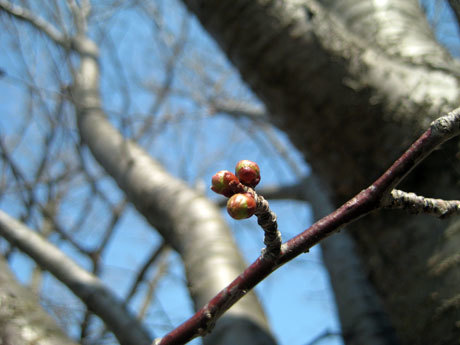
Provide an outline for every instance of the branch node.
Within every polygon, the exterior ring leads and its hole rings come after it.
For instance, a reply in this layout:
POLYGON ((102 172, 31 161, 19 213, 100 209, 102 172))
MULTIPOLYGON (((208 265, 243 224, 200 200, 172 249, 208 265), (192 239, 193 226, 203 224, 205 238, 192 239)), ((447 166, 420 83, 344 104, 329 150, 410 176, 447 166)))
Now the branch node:
POLYGON ((268 201, 260 195, 258 195, 253 189, 251 192, 254 196, 257 204, 255 214, 258 220, 258 224, 261 226, 264 231, 265 235, 264 239, 264 243, 266 247, 262 252, 262 257, 273 259, 280 255, 282 241, 281 234, 278 230, 277 219, 276 214, 272 211, 270 209, 268 201))
POLYGON ((430 126, 433 133, 438 133, 443 136, 449 135, 457 135, 460 130, 460 108, 457 108, 452 111, 446 115, 439 118, 433 121, 430 126))
POLYGON ((388 197, 385 201, 383 207, 391 209, 404 209, 411 213, 416 214, 424 213, 436 216, 439 218, 446 218, 452 215, 460 214, 460 201, 456 200, 448 200, 429 198, 417 195, 414 193, 410 193, 395 189, 393 189, 388 197))

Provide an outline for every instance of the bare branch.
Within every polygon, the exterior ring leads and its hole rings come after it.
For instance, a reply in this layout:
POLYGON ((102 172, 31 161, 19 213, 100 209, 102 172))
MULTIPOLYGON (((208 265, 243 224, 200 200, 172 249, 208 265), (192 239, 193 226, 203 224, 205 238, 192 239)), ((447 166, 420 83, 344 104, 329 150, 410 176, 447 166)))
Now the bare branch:
POLYGON ((159 260, 157 272, 148 283, 148 288, 145 294, 144 300, 140 309, 138 313, 138 317, 141 321, 144 319, 150 306, 151 306, 151 301, 159 281, 167 272, 169 267, 169 263, 167 259, 171 251, 164 251, 161 260, 159 260))
POLYGON ((394 208, 407 210, 411 213, 417 214, 422 213, 430 214, 440 218, 445 218, 454 215, 460 214, 460 201, 456 200, 448 200, 428 198, 399 190, 393 188, 387 201, 388 204, 383 207, 392 209, 394 208))
POLYGON ((67 0, 67 3, 70 10, 74 19, 75 24, 77 29, 77 35, 82 35, 86 34, 87 26, 87 18, 90 12, 91 8, 91 4, 87 0, 82 2, 80 6, 75 0, 67 0))
POLYGON ((165 77, 156 95, 155 100, 149 109, 149 116, 144 123, 135 136, 135 140, 138 140, 146 134, 149 129, 151 129, 153 123, 154 117, 162 106, 170 92, 175 76, 176 70, 176 66, 186 44, 188 36, 189 20, 185 16, 182 20, 180 35, 172 44, 167 44, 170 42, 165 42, 165 44, 171 51, 171 55, 165 63, 165 77))
POLYGON ((141 269, 140 269, 134 282, 133 282, 125 299, 125 303, 129 302, 134 295, 141 282, 145 280, 145 277, 148 270, 157 260, 159 256, 169 248, 165 242, 162 242, 158 248, 154 248, 151 254, 143 265, 141 269))
POLYGON ((47 270, 70 289, 97 315, 107 324, 121 344, 132 345, 150 344, 151 338, 149 334, 143 327, 110 290, 104 286, 100 280, 79 266, 61 251, 30 229, 0 210, 0 235, 36 261, 42 268, 47 270))
POLYGON ((215 113, 224 113, 238 118, 241 117, 247 118, 254 121, 258 121, 265 122, 268 118, 268 117, 264 109, 253 104, 247 103, 241 103, 241 101, 233 101, 229 100, 225 101, 214 100, 210 100, 211 111, 215 113))
POLYGON ((61 46, 66 47, 69 45, 69 42, 63 34, 55 27, 44 19, 36 15, 29 10, 25 8, 13 4, 6 0, 0 0, 0 9, 9 14, 23 21, 27 22, 50 38, 54 42, 61 46))
POLYGON ((384 207, 385 199, 392 189, 404 179, 412 169, 430 154, 433 150, 444 142, 460 133, 460 107, 445 116, 433 121, 429 129, 423 133, 401 157, 378 179, 370 186, 358 194, 332 213, 318 221, 298 235, 282 245, 281 254, 276 258, 262 255, 231 283, 212 299, 191 318, 162 338, 158 338, 155 342, 156 345, 183 344, 198 336, 203 336, 211 330, 219 317, 260 282, 278 268, 304 252, 308 252, 311 247, 336 232, 345 225, 353 222, 371 212, 384 207))
POLYGON ((326 329, 325 331, 324 331, 314 338, 309 342, 305 345, 314 345, 318 344, 323 340, 330 337, 337 337, 342 336, 342 333, 338 332, 331 331, 326 329))

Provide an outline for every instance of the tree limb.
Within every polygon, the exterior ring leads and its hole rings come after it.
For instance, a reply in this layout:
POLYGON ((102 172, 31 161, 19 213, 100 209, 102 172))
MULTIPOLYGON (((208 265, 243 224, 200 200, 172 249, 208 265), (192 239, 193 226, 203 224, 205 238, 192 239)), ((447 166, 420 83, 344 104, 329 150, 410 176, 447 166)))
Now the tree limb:
POLYGON ((27 227, 0 210, 0 235, 33 259, 41 267, 47 270, 65 285, 88 306, 88 308, 101 318, 111 330, 122 345, 149 345, 152 338, 134 316, 128 311, 123 303, 97 278, 83 269, 56 247, 27 227))
POLYGON ((345 225, 353 222, 371 212, 384 207, 387 196, 393 188, 403 180, 410 172, 414 168, 434 150, 444 142, 460 133, 460 107, 433 122, 429 129, 419 137, 405 153, 378 179, 370 186, 362 191, 339 208, 327 216, 323 218, 295 237, 283 244, 281 252, 277 258, 261 256, 231 283, 212 299, 191 318, 162 338, 156 339, 154 345, 173 345, 184 344, 195 337, 204 335, 212 329, 216 321, 223 313, 275 270, 304 252, 308 252, 311 247, 340 229, 345 225))
POLYGON ((36 15, 29 10, 20 6, 13 4, 6 0, 0 0, 0 9, 4 11, 14 17, 18 19, 29 23, 39 31, 45 34, 49 38, 60 46, 65 47, 69 45, 69 42, 63 34, 55 27, 44 19, 36 15))

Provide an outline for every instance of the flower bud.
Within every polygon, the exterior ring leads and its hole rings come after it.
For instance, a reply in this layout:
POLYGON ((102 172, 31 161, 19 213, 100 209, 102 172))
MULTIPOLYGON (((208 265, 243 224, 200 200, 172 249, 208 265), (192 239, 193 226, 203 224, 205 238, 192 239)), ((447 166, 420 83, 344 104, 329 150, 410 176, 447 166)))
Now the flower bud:
POLYGON ((234 194, 232 190, 229 185, 231 181, 236 181, 234 182, 239 183, 239 181, 237 177, 232 173, 231 172, 226 170, 222 170, 215 174, 212 178, 212 184, 211 189, 215 192, 219 194, 221 194, 227 197, 229 197, 233 195, 234 194))
POLYGON ((240 182, 245 185, 253 188, 259 183, 260 179, 260 169, 256 163, 248 160, 242 160, 237 163, 235 170, 235 173, 240 182))
POLYGON ((232 218, 237 219, 243 219, 251 217, 255 213, 256 207, 256 203, 254 198, 251 194, 247 193, 243 194, 239 193, 234 195, 227 201, 227 211, 232 218))

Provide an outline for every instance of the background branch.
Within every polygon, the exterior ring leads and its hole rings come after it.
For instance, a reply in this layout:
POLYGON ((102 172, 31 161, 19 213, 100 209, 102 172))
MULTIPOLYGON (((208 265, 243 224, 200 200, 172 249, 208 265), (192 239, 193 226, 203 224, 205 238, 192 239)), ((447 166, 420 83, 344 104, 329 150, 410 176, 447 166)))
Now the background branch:
POLYGON ((6 0, 0 0, 0 9, 20 20, 24 21, 30 24, 34 27, 39 31, 43 33, 54 42, 63 47, 68 47, 70 42, 66 38, 58 29, 48 22, 42 18, 36 15, 29 10, 20 6, 13 4, 6 0))
POLYGON ((68 338, 44 309, 40 305, 38 297, 29 290, 17 282, 4 258, 0 255, 0 299, 1 303, 0 314, 0 322, 2 330, 0 337, 1 344, 47 345, 76 345, 76 343, 68 338))
POLYGON ((147 345, 151 343, 151 336, 130 313, 119 299, 115 297, 111 291, 105 287, 101 281, 76 264, 62 252, 37 234, 0 210, 0 234, 12 244, 32 258, 44 269, 51 273, 71 290, 77 296, 97 315, 105 322, 118 339, 122 345, 136 345, 143 344, 147 345))

